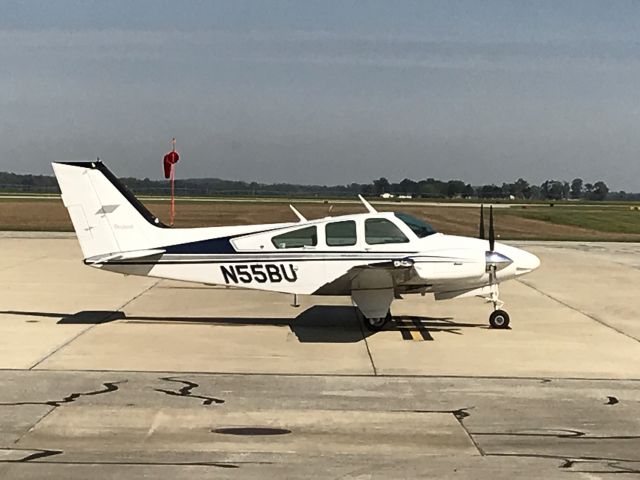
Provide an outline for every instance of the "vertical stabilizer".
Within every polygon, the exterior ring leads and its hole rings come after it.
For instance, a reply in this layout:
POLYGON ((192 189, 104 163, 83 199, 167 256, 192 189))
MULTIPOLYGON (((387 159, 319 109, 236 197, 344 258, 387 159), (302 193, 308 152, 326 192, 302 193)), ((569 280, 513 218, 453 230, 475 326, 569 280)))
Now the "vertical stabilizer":
POLYGON ((147 249, 157 244, 159 234, 164 226, 131 194, 101 162, 82 162, 78 163, 53 163, 52 166, 61 190, 63 203, 68 210, 85 259, 101 255, 147 249))

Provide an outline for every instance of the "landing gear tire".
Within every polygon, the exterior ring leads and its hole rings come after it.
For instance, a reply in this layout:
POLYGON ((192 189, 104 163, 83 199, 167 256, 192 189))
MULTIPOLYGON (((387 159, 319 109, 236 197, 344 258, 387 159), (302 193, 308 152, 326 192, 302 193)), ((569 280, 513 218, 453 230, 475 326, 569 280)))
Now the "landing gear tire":
POLYGON ((507 329, 509 326, 510 318, 506 311, 500 310, 496 310, 492 312, 489 318, 489 322, 491 327, 497 329, 507 329))
POLYGON ((382 330, 385 326, 387 322, 391 320, 391 315, 390 310, 385 317, 378 317, 368 318, 363 316, 363 322, 366 329, 373 332, 377 332, 382 330))

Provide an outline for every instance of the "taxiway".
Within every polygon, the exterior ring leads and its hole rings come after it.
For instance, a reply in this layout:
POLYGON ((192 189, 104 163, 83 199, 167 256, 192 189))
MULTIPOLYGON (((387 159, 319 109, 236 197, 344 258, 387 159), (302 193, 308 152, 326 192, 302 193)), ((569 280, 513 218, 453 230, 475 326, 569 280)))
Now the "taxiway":
POLYGON ((303 298, 301 307, 292 307, 290 296, 114 275, 83 266, 76 240, 63 235, 5 234, 0 239, 3 254, 0 274, 0 478, 310 478, 632 478, 640 474, 640 300, 640 244, 535 242, 524 246, 543 260, 538 272, 503 285, 500 292, 512 319, 512 330, 493 330, 486 327, 490 307, 477 298, 442 303, 416 296, 394 303, 392 310, 398 320, 374 335, 364 329, 347 298, 303 298))

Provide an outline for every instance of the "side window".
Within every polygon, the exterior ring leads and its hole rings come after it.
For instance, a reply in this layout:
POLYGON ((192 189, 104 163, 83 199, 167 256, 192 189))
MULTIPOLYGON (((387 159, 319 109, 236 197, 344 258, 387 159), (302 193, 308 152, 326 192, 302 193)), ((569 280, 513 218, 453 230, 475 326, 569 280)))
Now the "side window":
POLYGON ((351 246, 355 245, 357 241, 356 232, 356 225, 355 221, 343 221, 339 222, 327 223, 325 232, 326 234, 326 242, 328 246, 351 246))
POLYGON ((402 243, 406 243, 410 241, 395 224, 386 219, 380 218, 374 218, 365 220, 365 237, 366 243, 372 245, 379 244, 402 243))
POLYGON ((285 234, 278 235, 272 238, 272 242, 275 247, 279 249, 292 248, 300 248, 306 246, 315 246, 317 243, 317 230, 316 226, 312 226, 284 233, 285 234))

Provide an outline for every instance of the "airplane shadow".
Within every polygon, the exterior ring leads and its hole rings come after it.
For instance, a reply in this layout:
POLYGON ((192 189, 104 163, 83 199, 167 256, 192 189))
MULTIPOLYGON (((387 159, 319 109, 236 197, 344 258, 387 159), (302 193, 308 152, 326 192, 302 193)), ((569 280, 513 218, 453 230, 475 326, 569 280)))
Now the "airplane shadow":
POLYGON ((396 330, 400 332, 404 340, 411 340, 434 341, 432 333, 448 333, 456 335, 463 335, 463 329, 474 328, 480 328, 484 329, 489 328, 488 325, 481 324, 456 322, 450 317, 431 317, 409 316, 395 316, 393 324, 388 324, 384 330, 396 330))
MULTIPOLYGON (((0 314, 35 316, 60 319, 55 323, 62 325, 95 325, 118 321, 135 324, 201 324, 225 326, 288 326, 300 343, 357 343, 376 333, 364 328, 357 310, 350 306, 319 306, 310 307, 294 318, 242 317, 192 317, 127 315, 121 311, 81 311, 74 314, 47 312, 19 311, 0 311, 0 314)), ((398 331, 404 340, 413 340, 434 341, 432 333, 448 333, 462 335, 465 328, 487 328, 480 324, 455 322, 449 317, 396 316, 393 321, 388 323, 382 331, 398 331)))

